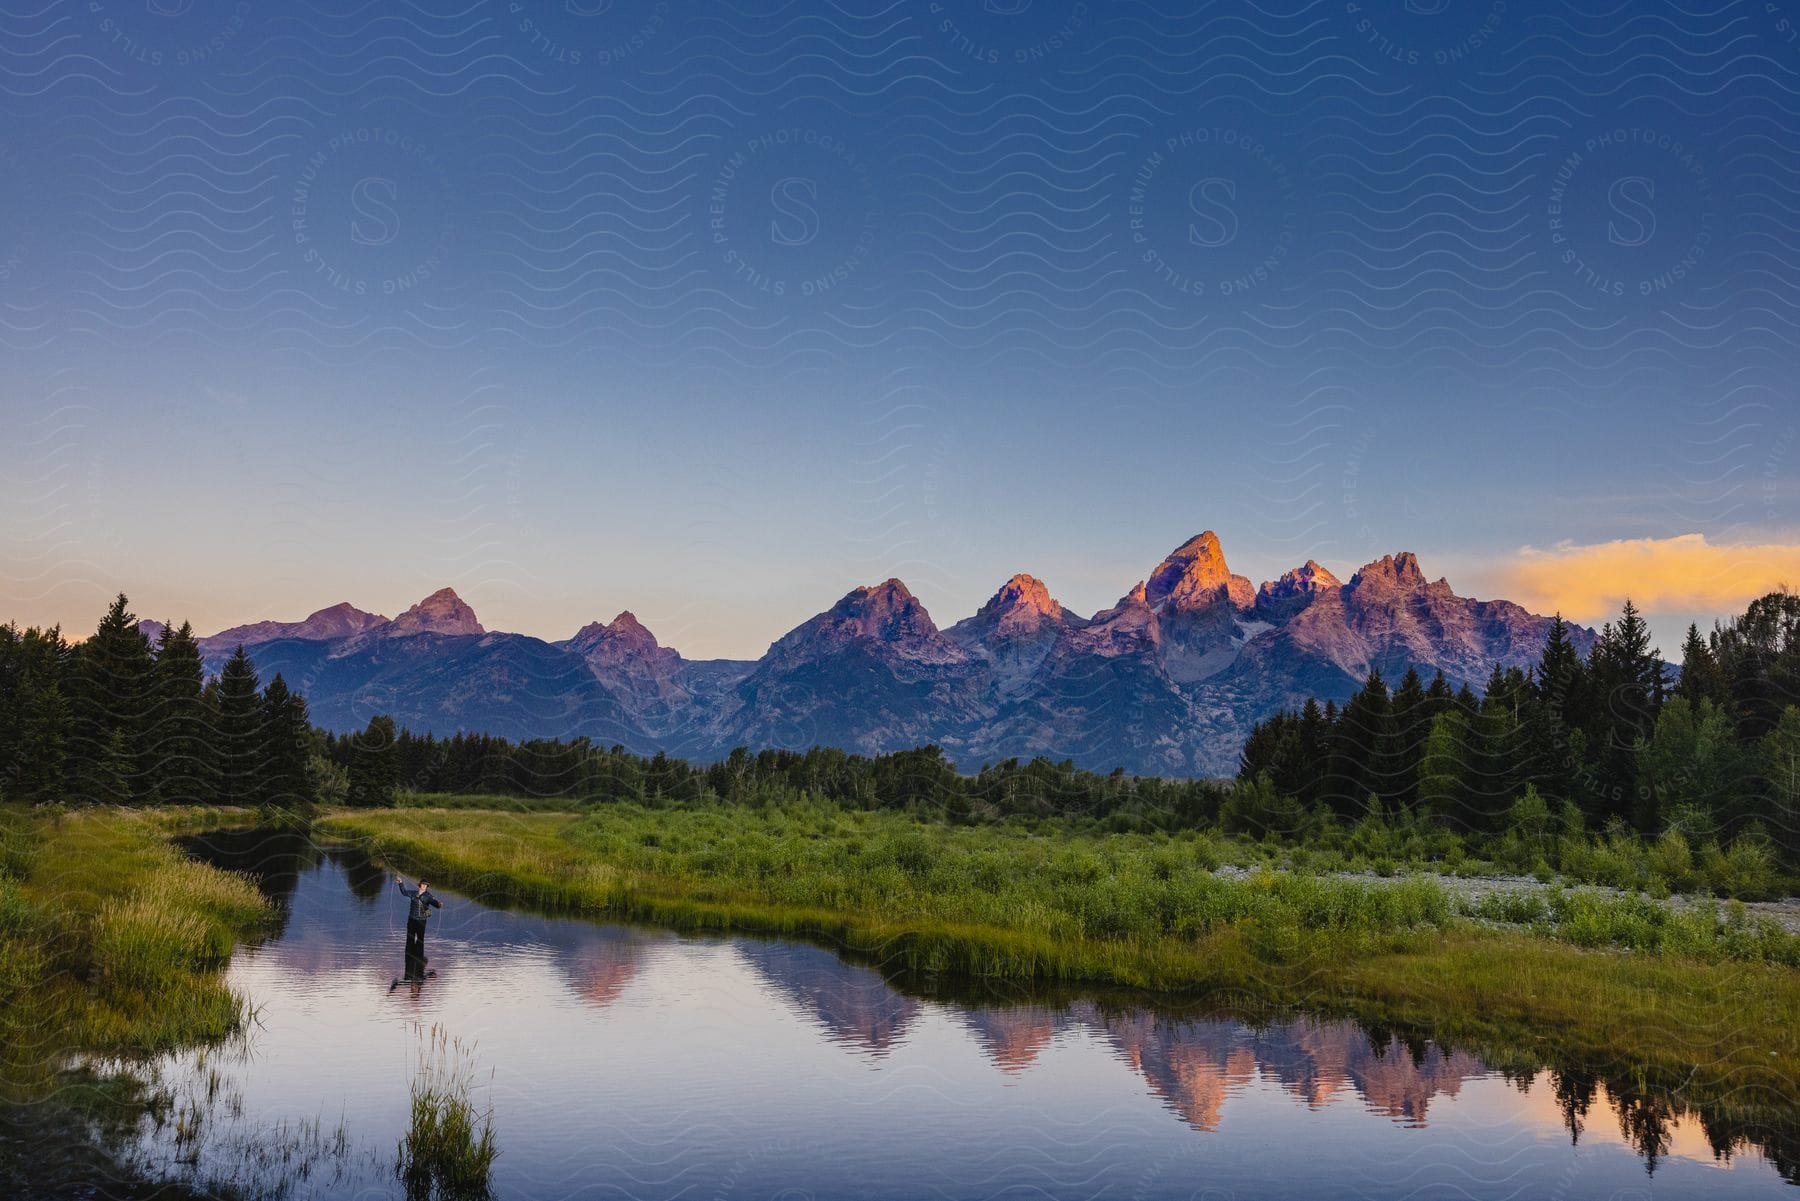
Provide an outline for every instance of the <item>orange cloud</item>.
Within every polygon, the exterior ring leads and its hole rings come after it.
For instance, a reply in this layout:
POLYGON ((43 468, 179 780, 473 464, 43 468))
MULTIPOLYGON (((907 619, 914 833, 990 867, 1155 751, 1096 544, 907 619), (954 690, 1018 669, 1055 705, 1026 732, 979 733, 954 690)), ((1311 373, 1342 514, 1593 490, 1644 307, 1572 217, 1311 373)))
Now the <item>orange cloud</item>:
POLYGON ((1588 545, 1560 544, 1548 549, 1522 547, 1517 560, 1501 570, 1506 596, 1537 612, 1559 611, 1572 622, 1591 623, 1614 617, 1627 595, 1642 611, 1713 611, 1724 617, 1743 609, 1749 600, 1792 583, 1800 586, 1800 545, 1773 544, 1732 546, 1711 545, 1703 534, 1696 533, 1661 539, 1620 540, 1588 545))

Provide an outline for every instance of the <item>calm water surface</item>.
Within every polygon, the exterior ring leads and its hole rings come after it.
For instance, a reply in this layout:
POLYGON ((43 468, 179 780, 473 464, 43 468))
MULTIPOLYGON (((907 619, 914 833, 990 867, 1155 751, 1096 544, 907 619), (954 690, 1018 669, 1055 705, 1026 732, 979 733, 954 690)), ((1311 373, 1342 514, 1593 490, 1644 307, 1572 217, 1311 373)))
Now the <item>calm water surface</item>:
POLYGON ((907 995, 872 970, 810 945, 742 938, 699 938, 496 910, 444 889, 427 944, 433 979, 400 984, 405 904, 388 873, 354 855, 322 852, 294 838, 212 835, 193 849, 218 863, 254 871, 285 913, 279 933, 236 953, 228 977, 260 1012, 246 1049, 172 1058, 162 1070, 179 1112, 201 1110, 199 1133, 177 1137, 175 1117, 145 1137, 143 1157, 177 1174, 286 1187, 290 1196, 399 1196, 393 1165, 424 1033, 436 1025, 470 1049, 478 1102, 492 1106, 499 1150, 494 1187, 501 1198, 924 1198, 1505 1198, 1798 1196, 1754 1146, 1717 1156, 1697 1118, 1618 1101, 1600 1085, 1543 1071, 1507 1080, 1469 1053, 1403 1041, 1341 1021, 1298 1019, 1265 1024, 1109 1002, 1018 996, 977 1004, 907 995))

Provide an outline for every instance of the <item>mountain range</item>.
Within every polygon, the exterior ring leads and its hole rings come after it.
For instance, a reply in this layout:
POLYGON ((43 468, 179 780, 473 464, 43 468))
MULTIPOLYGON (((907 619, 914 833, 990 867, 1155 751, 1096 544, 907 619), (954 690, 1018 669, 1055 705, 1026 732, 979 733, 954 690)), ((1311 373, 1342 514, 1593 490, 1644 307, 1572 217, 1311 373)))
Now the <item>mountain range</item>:
MULTIPOLYGON (((1459 597, 1445 580, 1427 581, 1413 553, 1383 556, 1343 581, 1312 560, 1259 586, 1229 570, 1217 536, 1207 530, 1178 547, 1113 606, 1086 618, 1057 602, 1040 579, 1016 574, 973 615, 942 629, 899 579, 858 588, 780 638, 757 660, 691 660, 664 645, 628 611, 555 642, 486 629, 453 589, 440 589, 393 619, 340 603, 297 622, 259 621, 203 637, 200 645, 213 671, 241 643, 266 679, 278 672, 307 695, 315 723, 345 732, 384 712, 417 732, 479 731, 517 739, 586 736, 601 744, 699 759, 717 758, 737 746, 802 749, 823 744, 870 755, 935 742, 964 770, 1009 757, 1047 756, 1093 770, 1168 776, 1230 775, 1253 722, 1312 697, 1344 699, 1377 667, 1393 681, 1411 664, 1481 688, 1494 664, 1528 666, 1540 655, 1550 622, 1510 601, 1459 597)), ((1575 647, 1586 655, 1595 632, 1571 626, 1575 647)))

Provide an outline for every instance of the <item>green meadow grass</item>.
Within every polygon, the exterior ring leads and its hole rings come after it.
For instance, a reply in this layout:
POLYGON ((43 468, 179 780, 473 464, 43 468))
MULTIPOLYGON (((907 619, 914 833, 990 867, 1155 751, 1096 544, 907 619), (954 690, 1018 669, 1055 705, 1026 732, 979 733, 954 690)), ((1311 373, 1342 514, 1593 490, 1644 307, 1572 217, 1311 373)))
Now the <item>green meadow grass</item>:
POLYGON ((248 878, 197 864, 181 855, 167 837, 177 829, 229 820, 225 814, 194 811, 173 815, 111 809, 35 811, 0 805, 0 1049, 6 1091, 21 1100, 49 1083, 71 1053, 131 1059, 224 1038, 238 1030, 246 1017, 244 1005, 223 983, 221 971, 238 939, 257 930, 269 914, 266 902, 248 878))
MULTIPOLYGON (((1265 957, 1284 960, 1321 951, 1343 954, 1405 944, 1422 933, 1460 928, 1473 918, 1584 947, 1673 953, 1708 962, 1733 960, 1800 967, 1800 939, 1734 905, 1677 908, 1644 897, 1552 888, 1464 903, 1426 875, 1366 883, 1307 872, 1258 870, 1241 879, 1220 878, 1221 846, 1210 835, 1046 834, 1011 826, 961 827, 917 821, 903 814, 803 805, 764 809, 603 807, 578 814, 480 812, 459 798, 454 808, 342 813, 326 818, 321 828, 401 853, 438 876, 476 874, 475 885, 512 900, 555 908, 587 909, 696 927, 793 929, 828 913, 834 926, 855 915, 858 925, 992 929, 1047 948, 1029 970, 996 966, 978 975, 1060 975, 1123 945, 1145 958, 1228 928, 1251 935, 1265 957)), ((1168 982, 1149 973, 1120 983, 1157 986, 1168 982)))
POLYGON ((573 796, 547 796, 541 797, 480 794, 425 793, 403 789, 396 794, 396 806, 400 808, 471 809, 495 812, 575 812, 586 808, 587 802, 573 796))
POLYGON ((1212 876, 1219 850, 1207 835, 1041 835, 1008 826, 956 827, 827 806, 663 810, 614 805, 580 814, 427 810, 336 812, 320 829, 484 900, 661 924, 685 930, 741 930, 815 938, 867 958, 891 972, 1130 988, 1343 1013, 1361 1020, 1430 1030, 1495 1057, 1605 1064, 1646 1084, 1684 1085, 1690 1098, 1778 1108, 1800 1105, 1800 941, 1735 909, 1679 912, 1645 898, 1547 889, 1533 904, 1507 912, 1508 900, 1461 905, 1434 881, 1418 877, 1371 883, 1261 870, 1236 881, 1212 876))

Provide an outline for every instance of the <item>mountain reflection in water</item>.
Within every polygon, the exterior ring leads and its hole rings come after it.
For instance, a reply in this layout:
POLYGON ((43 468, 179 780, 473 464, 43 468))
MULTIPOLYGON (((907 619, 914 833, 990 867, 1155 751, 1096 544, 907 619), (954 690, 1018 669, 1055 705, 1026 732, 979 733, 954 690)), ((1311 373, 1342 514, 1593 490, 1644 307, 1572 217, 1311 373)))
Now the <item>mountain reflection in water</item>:
MULTIPOLYGON (((821 946, 750 938, 700 938, 487 907, 434 885, 445 901, 426 938, 434 979, 400 985, 405 905, 386 870, 353 853, 321 850, 300 836, 236 831, 187 840, 193 854, 252 874, 281 911, 277 930, 233 958, 231 981, 261 1010, 248 1055, 227 1069, 237 1127, 225 1122, 189 1171, 229 1179, 229 1152, 263 1128, 341 1121, 363 1158, 294 1190, 299 1196, 391 1191, 391 1150, 401 1131, 419 1029, 434 1022, 476 1046, 502 1149, 495 1185, 502 1196, 770 1196, 790 1187, 830 1195, 992 1197, 1015 1185, 1048 1197, 1192 1196, 1203 1184, 1225 1195, 1367 1196, 1390 1191, 1501 1198, 1534 1193, 1765 1196, 1793 1177, 1793 1115, 1695 1115, 1670 1098, 1612 1090, 1600 1076, 1544 1063, 1496 1071, 1475 1054, 1400 1032, 1305 1015, 1233 1015, 1155 1008, 1131 997, 1060 995, 1026 989, 974 1000, 888 979, 821 946)), ((201 1075, 193 1054, 164 1065, 174 1088, 201 1075)), ((152 1162, 164 1135, 146 1135, 152 1162)))
MULTIPOLYGON (((1271 1081, 1312 1109, 1324 1105, 1350 1089, 1369 1111, 1422 1127, 1430 1100, 1437 1095, 1455 1096, 1465 1080, 1489 1074, 1477 1057, 1427 1044, 1416 1056, 1396 1036, 1378 1045, 1355 1023, 1289 1020, 1254 1028, 1230 1019, 1172 1021, 1145 1009, 1118 1015, 1103 1013, 1094 1003, 1077 1001, 1053 1008, 1033 1005, 970 1009, 958 1014, 994 1065, 1007 1073, 1026 1070, 1060 1037, 1081 1029, 1110 1045, 1172 1111, 1201 1130, 1216 1130, 1226 1099, 1259 1079, 1271 1081)), ((827 949, 796 943, 742 943, 737 951, 787 1004, 804 1013, 835 1042, 881 1056, 902 1041, 924 1004, 896 992, 875 970, 847 963, 827 949)))

